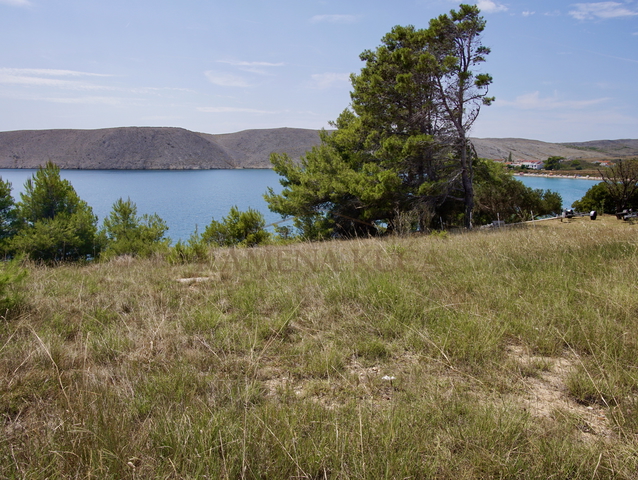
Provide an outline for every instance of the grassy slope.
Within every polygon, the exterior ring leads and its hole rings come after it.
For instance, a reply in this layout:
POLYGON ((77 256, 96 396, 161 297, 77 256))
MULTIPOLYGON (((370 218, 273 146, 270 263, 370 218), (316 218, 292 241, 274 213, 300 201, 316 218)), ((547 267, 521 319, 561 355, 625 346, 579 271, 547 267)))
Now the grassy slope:
POLYGON ((0 442, 0 478, 635 478, 638 461, 638 327, 638 254, 637 227, 605 216, 596 221, 540 222, 526 229, 437 237, 393 238, 215 252, 208 263, 171 266, 162 261, 118 261, 88 266, 32 267, 25 288, 27 306, 21 314, 0 323, 0 406, 4 422, 0 442))

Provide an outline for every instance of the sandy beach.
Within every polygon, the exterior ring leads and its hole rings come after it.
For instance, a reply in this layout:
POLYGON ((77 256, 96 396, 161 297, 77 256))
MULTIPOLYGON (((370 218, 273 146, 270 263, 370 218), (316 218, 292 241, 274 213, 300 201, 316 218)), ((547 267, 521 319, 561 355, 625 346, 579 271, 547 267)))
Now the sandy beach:
POLYGON ((574 175, 560 174, 538 173, 526 173, 518 172, 513 174, 516 176, 526 176, 535 177, 558 178, 577 179, 592 180, 598 180, 602 181, 602 177, 586 175, 574 175))

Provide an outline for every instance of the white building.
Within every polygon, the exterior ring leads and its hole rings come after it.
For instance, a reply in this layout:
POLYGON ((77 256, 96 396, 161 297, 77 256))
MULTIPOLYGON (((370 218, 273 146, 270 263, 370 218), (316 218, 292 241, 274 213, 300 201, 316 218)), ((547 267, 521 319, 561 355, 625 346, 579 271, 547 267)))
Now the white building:
POLYGON ((530 160, 528 161, 520 161, 519 165, 523 167, 525 167, 531 170, 540 170, 544 167, 544 162, 542 161, 538 161, 530 160))

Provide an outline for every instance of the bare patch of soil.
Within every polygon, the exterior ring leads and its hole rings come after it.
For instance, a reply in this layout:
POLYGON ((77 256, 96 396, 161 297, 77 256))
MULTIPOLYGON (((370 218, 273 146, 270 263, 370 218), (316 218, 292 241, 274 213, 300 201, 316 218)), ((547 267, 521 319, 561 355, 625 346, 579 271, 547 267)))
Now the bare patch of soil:
POLYGON ((600 437, 609 437, 613 434, 606 416, 605 410, 599 406, 587 406, 579 404, 569 395, 566 385, 566 378, 575 366, 578 360, 569 356, 560 358, 535 356, 529 354, 523 346, 510 346, 507 351, 511 359, 520 363, 523 368, 532 365, 546 365, 537 376, 523 377, 521 380, 523 384, 524 392, 518 399, 533 417, 555 419, 561 416, 568 416, 573 419, 578 419, 578 428, 582 431, 585 438, 600 437))

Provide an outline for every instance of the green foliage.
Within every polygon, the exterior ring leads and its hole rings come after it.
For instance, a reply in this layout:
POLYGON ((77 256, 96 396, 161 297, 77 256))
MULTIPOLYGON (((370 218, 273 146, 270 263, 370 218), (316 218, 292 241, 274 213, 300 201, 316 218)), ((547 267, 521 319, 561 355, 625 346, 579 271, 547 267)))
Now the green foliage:
POLYGON ((3 181, 0 176, 0 254, 7 254, 8 246, 10 239, 16 234, 18 225, 17 212, 14 200, 11 194, 12 186, 9 181, 3 181))
POLYGON ((558 170, 562 167, 561 162, 564 158, 565 157, 557 156, 551 156, 545 161, 544 168, 546 170, 558 170))
POLYGON ((44 219, 52 219, 61 214, 72 214, 82 207, 80 199, 69 181, 61 179, 59 167, 49 161, 44 167, 40 167, 33 177, 25 182, 25 193, 21 194, 21 201, 19 205, 20 215, 26 222, 31 224, 44 219))
POLYGON ((609 190, 607 186, 603 181, 589 188, 583 197, 572 204, 572 208, 581 212, 585 212, 594 210, 598 212, 611 214, 615 213, 614 203, 609 193, 609 190))
POLYGON ((570 163, 570 168, 576 170, 582 170, 583 168, 580 161, 578 160, 572 160, 570 163))
POLYGON ((271 159, 274 169, 282 178, 283 192, 277 196, 271 189, 265 196, 270 209, 286 217, 295 217, 295 224, 304 238, 364 236, 397 229, 407 213, 415 218, 414 229, 425 231, 433 218, 445 218, 446 223, 456 223, 459 217, 470 227, 473 201, 472 154, 466 132, 477 117, 481 105, 488 104, 493 100, 486 96, 491 77, 485 74, 474 74, 473 69, 483 62, 490 50, 480 44, 480 34, 486 25, 475 6, 461 5, 460 10, 432 20, 428 29, 396 26, 382 40, 382 44, 374 51, 366 50, 359 57, 366 63, 358 75, 352 75, 352 108, 344 111, 333 124, 337 131, 322 134, 322 144, 305 155, 300 163, 295 163, 285 154, 272 154, 271 159))
POLYGON ((625 160, 619 160, 612 166, 599 171, 606 185, 617 212, 630 207, 634 197, 638 194, 638 159, 629 159, 625 160))
POLYGON ((96 255, 99 251, 96 234, 96 218, 88 206, 88 210, 80 210, 71 215, 61 213, 52 219, 43 219, 21 229, 11 242, 11 248, 17 252, 35 260, 52 261, 74 261, 88 258, 96 255))
POLYGON ((204 244, 218 246, 231 246, 252 247, 264 243, 269 239, 270 235, 265 229, 265 221, 263 215, 259 212, 251 208, 244 212, 239 211, 238 207, 232 206, 227 216, 222 218, 221 222, 213 219, 201 236, 201 240, 204 244))
POLYGON ((157 251, 168 246, 169 240, 165 238, 165 234, 168 229, 167 225, 157 214, 137 216, 137 206, 128 198, 125 202, 121 197, 113 205, 112 210, 107 218, 105 218, 101 234, 105 240, 105 249, 102 255, 107 258, 120 255, 148 256, 157 251))
POLYGON ((290 225, 275 225, 274 228, 276 235, 276 240, 283 243, 292 242, 296 240, 293 230, 290 225))
POLYGON ((49 161, 45 166, 40 168, 25 184, 25 192, 21 194, 21 200, 17 205, 17 213, 20 220, 19 230, 11 243, 11 249, 18 253, 22 253, 33 259, 48 261, 63 261, 85 259, 97 253, 96 235, 97 229, 97 218, 93 213, 91 207, 79 197, 70 183, 60 178, 60 168, 49 161))
MULTIPOLYGON (((576 201, 572 204, 572 208, 578 211, 585 212, 594 210, 601 213, 616 214, 616 201, 612 196, 606 182, 601 182, 592 186, 581 199, 576 201)), ((638 209, 638 191, 635 191, 628 199, 625 204, 627 208, 638 209)))
MULTIPOLYGON (((270 209, 279 213, 286 217, 295 217, 294 224, 300 232, 300 236, 307 239, 322 239, 337 235, 366 234, 376 232, 376 228, 368 218, 385 205, 387 212, 392 205, 392 191, 398 191, 399 183, 395 175, 375 168, 372 164, 357 171, 356 160, 342 157, 337 153, 335 144, 343 140, 342 131, 329 136, 324 132, 323 137, 325 142, 330 142, 315 148, 307 154, 300 164, 296 164, 285 154, 274 154, 270 157, 274 168, 284 179, 280 180, 286 190, 280 195, 275 195, 271 188, 265 197, 270 209), (364 210, 364 200, 376 203, 375 209, 364 210)), ((341 123, 348 121, 342 113, 341 123)))
POLYGON ((180 239, 170 250, 167 259, 170 263, 177 264, 182 264, 205 260, 209 255, 209 250, 203 241, 201 236, 196 229, 196 230, 185 243, 180 239))
POLYGON ((499 219, 509 223, 531 220, 533 216, 552 214, 558 214, 562 208, 562 198, 558 193, 547 190, 531 189, 515 178, 498 163, 487 160, 480 160, 475 167, 476 175, 475 220, 479 223, 487 224, 499 219))

